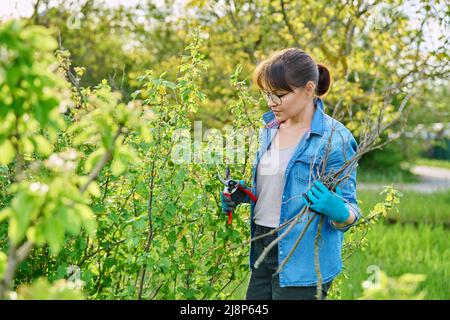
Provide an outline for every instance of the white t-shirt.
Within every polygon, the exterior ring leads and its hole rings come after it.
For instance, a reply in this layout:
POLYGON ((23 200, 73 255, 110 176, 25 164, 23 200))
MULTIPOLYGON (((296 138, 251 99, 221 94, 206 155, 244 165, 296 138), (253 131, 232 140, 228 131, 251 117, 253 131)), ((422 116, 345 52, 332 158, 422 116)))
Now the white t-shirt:
POLYGON ((268 150, 263 155, 258 164, 256 182, 257 180, 256 195, 258 200, 255 205, 254 212, 254 222, 258 225, 274 228, 279 226, 280 213, 282 196, 284 184, 284 175, 288 164, 293 154, 296 149, 297 145, 283 149, 279 149, 272 143, 268 150))

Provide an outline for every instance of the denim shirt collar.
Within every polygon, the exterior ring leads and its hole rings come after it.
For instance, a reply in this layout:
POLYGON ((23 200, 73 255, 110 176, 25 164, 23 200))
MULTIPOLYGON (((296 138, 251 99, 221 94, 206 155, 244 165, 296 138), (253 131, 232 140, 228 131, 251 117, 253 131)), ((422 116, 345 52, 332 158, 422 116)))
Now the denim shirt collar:
MULTIPOLYGON (((316 107, 312 120, 311 127, 311 134, 317 134, 322 136, 324 131, 324 123, 323 125, 324 117, 324 110, 323 101, 317 96, 314 100, 314 104, 316 107)), ((265 124, 266 124, 266 128, 278 127, 279 124, 275 117, 275 113, 271 110, 263 114, 262 118, 265 124)))

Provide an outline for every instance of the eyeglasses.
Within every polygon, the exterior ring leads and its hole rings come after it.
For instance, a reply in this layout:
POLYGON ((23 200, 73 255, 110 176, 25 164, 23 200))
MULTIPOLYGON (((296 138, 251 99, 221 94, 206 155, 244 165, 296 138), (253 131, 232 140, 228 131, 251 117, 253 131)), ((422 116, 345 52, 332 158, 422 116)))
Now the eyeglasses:
POLYGON ((280 105, 282 102, 281 98, 292 92, 290 92, 280 95, 276 95, 269 92, 263 91, 260 92, 265 96, 266 101, 272 100, 271 101, 276 105, 280 105))

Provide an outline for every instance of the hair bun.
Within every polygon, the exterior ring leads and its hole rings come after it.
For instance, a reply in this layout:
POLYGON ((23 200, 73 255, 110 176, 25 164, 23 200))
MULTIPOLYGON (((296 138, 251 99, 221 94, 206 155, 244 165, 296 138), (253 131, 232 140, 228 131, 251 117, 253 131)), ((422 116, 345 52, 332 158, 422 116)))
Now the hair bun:
POLYGON ((316 89, 316 93, 319 97, 320 96, 324 95, 328 90, 330 86, 331 82, 331 78, 329 70, 325 65, 319 63, 317 64, 319 75, 318 84, 316 89))

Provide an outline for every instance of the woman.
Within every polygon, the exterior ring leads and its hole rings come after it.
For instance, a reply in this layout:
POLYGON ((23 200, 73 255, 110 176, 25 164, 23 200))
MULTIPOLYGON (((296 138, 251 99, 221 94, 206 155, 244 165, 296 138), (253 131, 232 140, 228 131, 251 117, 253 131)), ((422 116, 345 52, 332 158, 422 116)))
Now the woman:
MULTIPOLYGON (((251 203, 250 225, 252 238, 267 233, 298 214, 306 204, 310 204, 310 209, 318 213, 310 225, 300 243, 280 273, 276 274, 277 268, 290 252, 310 217, 310 213, 304 216, 284 238, 272 249, 259 266, 255 269, 255 262, 262 252, 278 235, 282 234, 285 229, 281 229, 278 233, 252 242, 250 248, 250 267, 252 272, 246 296, 247 300, 260 299, 316 299, 318 278, 315 266, 315 240, 321 215, 325 219, 321 226, 321 236, 319 248, 319 260, 322 289, 322 298, 326 297, 332 281, 341 271, 342 267, 341 255, 343 239, 343 233, 356 223, 360 215, 356 198, 356 164, 344 173, 350 177, 341 182, 334 192, 330 191, 320 179, 332 171, 336 172, 356 153, 357 144, 351 132, 341 123, 324 113, 322 100, 318 97, 326 93, 330 85, 330 72, 325 66, 318 64, 304 51, 294 48, 288 48, 275 53, 256 68, 254 75, 254 81, 265 93, 271 110, 263 115, 265 126, 260 135, 260 146, 252 170, 252 191, 257 197, 257 203, 251 203), (323 174, 321 164, 323 159, 325 166, 323 174)), ((233 211, 239 203, 235 194, 221 193, 223 213, 233 211)), ((241 179, 240 184, 245 187, 245 182, 241 179)), ((243 202, 250 202, 248 196, 243 202)))

